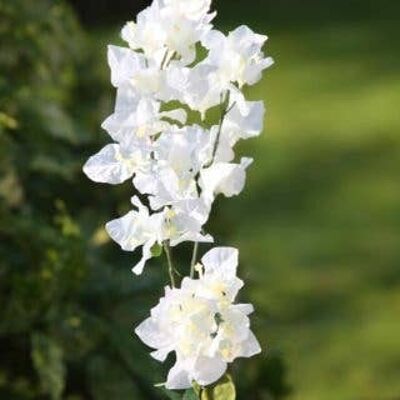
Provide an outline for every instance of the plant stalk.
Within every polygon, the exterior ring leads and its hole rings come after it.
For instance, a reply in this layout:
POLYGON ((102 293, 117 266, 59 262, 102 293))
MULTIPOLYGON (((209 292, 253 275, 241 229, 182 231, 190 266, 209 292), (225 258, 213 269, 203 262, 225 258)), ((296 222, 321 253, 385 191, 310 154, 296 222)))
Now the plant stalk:
POLYGON ((168 270, 170 281, 172 288, 174 288, 176 287, 176 283, 174 273, 174 267, 173 265, 171 251, 170 246, 168 241, 165 241, 163 244, 167 260, 168 266, 168 270))

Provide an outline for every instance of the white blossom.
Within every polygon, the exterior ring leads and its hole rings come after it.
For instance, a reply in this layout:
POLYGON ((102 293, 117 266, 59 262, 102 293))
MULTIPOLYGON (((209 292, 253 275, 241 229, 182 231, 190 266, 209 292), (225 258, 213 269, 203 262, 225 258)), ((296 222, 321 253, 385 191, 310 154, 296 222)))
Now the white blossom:
POLYGON ((143 50, 148 59, 156 61, 161 65, 165 57, 171 57, 175 54, 181 62, 185 65, 189 64, 195 60, 195 43, 199 41, 202 36, 211 29, 210 23, 214 15, 206 13, 207 9, 207 3, 196 0, 192 5, 190 1, 183 4, 182 0, 178 1, 161 0, 153 2, 153 4, 138 14, 136 23, 130 22, 124 27, 121 34, 123 39, 128 42, 129 46, 135 50, 143 50))
POLYGON ((142 256, 140 260, 132 269, 135 274, 140 275, 143 271, 145 264, 152 256, 151 250, 155 244, 161 245, 167 241, 171 246, 175 246, 185 241, 208 242, 212 242, 213 238, 209 235, 205 235, 201 233, 204 218, 194 204, 189 205, 184 209, 175 210, 167 207, 161 211, 156 213, 150 214, 149 209, 141 203, 138 197, 133 197, 131 201, 136 208, 120 218, 111 221, 106 224, 106 231, 113 240, 119 244, 122 250, 131 252, 135 251, 138 247, 142 247, 142 256))
POLYGON ((193 380, 202 385, 209 385, 218 380, 226 371, 227 365, 239 357, 250 357, 260 352, 260 347, 254 335, 251 331, 248 315, 253 312, 253 306, 246 304, 233 304, 238 291, 242 286, 242 282, 236 275, 238 256, 237 250, 232 248, 214 248, 202 258, 204 271, 198 280, 185 278, 180 289, 166 287, 164 296, 156 307, 151 310, 151 316, 136 328, 135 332, 145 344, 154 349, 152 356, 159 361, 164 361, 170 352, 176 352, 176 363, 169 372, 166 387, 170 389, 183 389, 191 387, 193 380))
POLYGON ((142 251, 142 257, 138 263, 132 269, 135 274, 141 274, 145 265, 146 261, 152 257, 151 250, 155 244, 161 245, 163 241, 164 214, 162 212, 150 215, 148 208, 142 204, 137 197, 133 197, 131 201, 137 209, 131 211, 121 218, 111 221, 106 224, 106 229, 111 238, 121 246, 122 250, 127 251, 134 251, 138 247, 143 246, 142 251))
POLYGON ((241 163, 240 164, 220 162, 217 162, 213 164, 208 168, 201 170, 200 175, 199 184, 202 189, 203 197, 210 203, 212 203, 218 194, 222 194, 227 197, 231 197, 240 194, 244 187, 246 178, 246 170, 253 161, 251 158, 242 158, 241 163))
POLYGON ((267 39, 267 36, 256 34, 246 26, 240 26, 226 36, 222 33, 216 30, 212 30, 205 35, 202 40, 202 44, 210 51, 206 62, 213 66, 217 66, 220 79, 225 82, 236 82, 240 87, 246 84, 252 85, 259 81, 262 71, 273 63, 270 57, 264 58, 262 48, 267 39))
POLYGON ((151 143, 147 140, 144 139, 140 140, 132 140, 128 143, 118 144, 108 144, 99 152, 88 160, 82 169, 88 177, 92 180, 99 183, 120 184, 132 177, 135 173, 145 169, 149 166, 151 149, 151 143))
POLYGON ((162 135, 154 144, 154 157, 153 170, 137 175, 134 181, 135 186, 141 193, 150 195, 150 203, 152 208, 156 210, 167 205, 176 205, 187 200, 199 199, 197 184, 197 176, 203 166, 209 158, 209 154, 212 143, 210 133, 198 126, 194 125, 189 127, 185 127, 181 129, 172 129, 162 135))

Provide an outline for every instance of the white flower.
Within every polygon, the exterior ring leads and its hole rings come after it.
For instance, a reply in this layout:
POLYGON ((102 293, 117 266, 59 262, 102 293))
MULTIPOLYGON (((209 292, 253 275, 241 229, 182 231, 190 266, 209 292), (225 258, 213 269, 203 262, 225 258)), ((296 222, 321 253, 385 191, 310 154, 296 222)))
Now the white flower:
POLYGON ((211 250, 203 256, 201 260, 202 270, 200 270, 200 284, 197 288, 197 294, 208 299, 216 299, 224 303, 228 302, 229 304, 234 301, 239 291, 243 286, 243 281, 237 277, 238 257, 238 250, 230 247, 218 247, 211 250))
POLYGON ((121 218, 114 220, 106 224, 106 229, 110 237, 121 246, 122 250, 127 251, 134 251, 138 247, 143 246, 141 260, 133 267, 132 271, 139 276, 142 272, 146 262, 152 257, 151 250, 155 244, 161 245, 163 241, 164 214, 162 212, 150 215, 148 209, 140 201, 137 197, 132 197, 132 204, 137 207, 137 210, 133 210, 121 218))
POLYGON ((242 110, 235 104, 227 115, 224 121, 223 129, 230 138, 234 145, 239 139, 246 139, 257 136, 262 132, 264 119, 265 109, 264 103, 261 101, 247 101, 244 111, 242 108, 242 110))
POLYGON ((95 155, 89 158, 83 168, 84 173, 94 182, 114 184, 120 184, 132 177, 135 173, 147 168, 150 162, 151 144, 148 139, 137 139, 133 136, 130 142, 123 142, 123 144, 111 144, 107 145, 95 155))
POLYGON ((157 92, 161 90, 163 83, 163 72, 160 68, 158 61, 153 61, 148 59, 141 53, 136 52, 131 49, 118 46, 110 45, 108 48, 108 61, 111 72, 111 81, 113 85, 118 88, 122 86, 132 86, 138 94, 142 96, 154 96, 157 92))
POLYGON ((131 201, 138 210, 132 210, 122 217, 114 220, 106 224, 106 229, 110 237, 119 244, 123 251, 135 251, 138 247, 143 246, 142 251, 142 258, 132 269, 135 274, 140 275, 143 271, 145 264, 152 256, 151 250, 155 244, 161 245, 167 241, 171 246, 175 246, 185 241, 204 242, 212 242, 213 238, 209 235, 202 234, 202 226, 205 222, 205 216, 202 212, 199 205, 192 202, 177 210, 167 207, 159 212, 151 214, 146 206, 143 205, 137 197, 133 197, 131 201))
POLYGON ((250 357, 260 352, 260 347, 250 328, 249 314, 253 312, 253 306, 246 304, 232 304, 236 295, 242 284, 236 275, 238 253, 236 249, 230 248, 215 248, 203 257, 204 271, 200 279, 196 280, 185 278, 181 288, 166 288, 165 295, 156 307, 151 310, 151 316, 138 326, 135 331, 144 343, 155 350, 150 354, 157 360, 164 361, 170 352, 176 352, 176 362, 174 366, 169 372, 166 387, 170 389, 183 389, 191 387, 193 380, 202 385, 208 385, 214 383, 225 373, 228 363, 239 357, 250 357))
POLYGON ((187 116, 183 109, 177 109, 169 111, 160 111, 161 103, 158 101, 148 97, 141 97, 134 92, 130 86, 122 86, 117 91, 117 98, 115 112, 104 121, 102 126, 114 140, 119 142, 132 140, 132 136, 142 138, 156 135, 164 130, 170 129, 172 124, 185 124, 187 116))
POLYGON ((163 133, 160 137, 154 144, 154 161, 152 170, 137 175, 134 180, 134 185, 141 193, 150 195, 150 203, 152 208, 156 210, 167 205, 172 205, 176 206, 182 202, 199 198, 197 186, 197 176, 200 170, 209 158, 209 154, 212 143, 210 133, 196 125, 179 129, 173 129, 163 133))
POLYGON ((195 61, 196 54, 195 45, 205 33, 211 29, 209 22, 213 17, 206 17, 199 21, 190 19, 182 14, 177 14, 175 9, 172 7, 167 7, 161 10, 162 20, 161 18, 162 28, 166 35, 165 44, 170 53, 176 53, 180 59, 181 64, 187 65, 195 61))
POLYGON ((262 52, 262 48, 268 37, 262 35, 256 34, 245 26, 240 26, 227 36, 216 30, 212 30, 203 36, 202 43, 209 51, 206 62, 214 66, 218 66, 220 79, 226 82, 237 82, 240 87, 246 84, 252 85, 259 81, 262 71, 274 63, 270 57, 265 58, 262 52))
POLYGON ((173 129, 163 134, 156 142, 155 157, 161 164, 165 164, 171 167, 179 175, 184 174, 189 171, 194 175, 198 172, 205 161, 206 161, 210 144, 211 144, 209 132, 197 125, 193 125, 178 129, 173 129))
POLYGON ((136 53, 129 49, 122 47, 111 45, 109 45, 107 54, 108 58, 108 62, 111 72, 111 83, 116 87, 129 83, 136 71, 142 70, 146 68, 146 61, 142 54, 136 53))
POLYGON ((195 60, 195 45, 205 33, 211 29, 210 22, 215 14, 206 15, 205 5, 198 1, 191 6, 184 6, 182 1, 166 1, 156 1, 150 6, 138 14, 136 23, 132 22, 128 23, 123 29, 121 34, 123 39, 128 42, 129 46, 135 50, 142 50, 148 59, 155 62, 161 67, 166 57, 170 58, 175 54, 182 65, 187 65, 191 63, 195 60))
POLYGON ((164 215, 163 236, 164 240, 168 240, 169 244, 174 247, 181 243, 186 241, 210 243, 213 242, 212 236, 202 233, 202 227, 207 220, 209 211, 201 200, 199 199, 188 201, 180 202, 177 207, 166 207, 164 210, 164 215))
MULTIPOLYGON (((243 107, 239 107, 236 103, 230 105, 230 110, 225 117, 219 138, 214 159, 215 162, 230 162, 235 158, 234 147, 239 140, 251 138, 259 135, 263 129, 263 123, 265 110, 263 102, 259 101, 251 102, 244 101, 243 107)), ((210 131, 211 137, 214 144, 217 140, 220 126, 213 126, 210 131)))
POLYGON ((153 3, 153 5, 138 13, 136 23, 130 22, 126 24, 121 33, 122 38, 126 41, 133 50, 143 50, 147 58, 156 62, 161 66, 161 62, 165 53, 164 43, 165 45, 166 34, 160 26, 160 21, 161 19, 159 6, 153 3))
POLYGON ((240 194, 244 187, 246 178, 246 170, 253 160, 249 158, 242 158, 241 163, 239 164, 219 162, 214 163, 208 168, 201 170, 200 175, 199 184, 202 190, 202 195, 208 203, 212 203, 218 194, 223 194, 227 197, 231 197, 240 194))
POLYGON ((215 66, 210 65, 204 62, 201 62, 189 70, 187 88, 183 95, 183 100, 194 110, 199 111, 204 119, 206 111, 220 103, 222 94, 226 88, 226 84, 219 79, 218 70, 215 66))

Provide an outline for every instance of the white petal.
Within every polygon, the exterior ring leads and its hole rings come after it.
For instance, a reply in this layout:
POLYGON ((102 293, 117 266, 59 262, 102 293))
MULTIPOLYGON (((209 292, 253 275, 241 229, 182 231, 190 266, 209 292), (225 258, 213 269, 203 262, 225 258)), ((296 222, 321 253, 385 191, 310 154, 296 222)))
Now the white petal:
POLYGON ((225 130, 230 131, 234 131, 235 137, 231 139, 235 141, 241 138, 245 139, 259 135, 263 129, 264 116, 265 112, 264 102, 260 101, 254 102, 247 102, 246 110, 246 114, 242 114, 240 109, 236 104, 226 118, 224 125, 225 130))
POLYGON ((151 249, 152 247, 155 243, 155 241, 148 241, 143 245, 142 252, 142 257, 138 263, 132 268, 132 272, 137 275, 141 275, 147 261, 152 258, 151 249))
POLYGON ((189 372, 185 369, 185 365, 176 361, 176 364, 170 369, 167 380, 166 384, 166 388, 172 390, 181 390, 191 388, 192 384, 192 380, 190 379, 189 372))
POLYGON ((252 160, 248 158, 243 158, 241 164, 223 163, 215 163, 210 167, 201 171, 200 176, 200 187, 202 188, 205 199, 211 202, 213 201, 215 196, 221 193, 227 197, 231 197, 239 194, 244 188, 246 177, 246 168, 251 164, 252 160))
POLYGON ((117 46, 110 45, 108 48, 108 60, 111 71, 111 81, 114 86, 117 87, 125 83, 131 79, 135 72, 140 66, 144 66, 144 61, 143 57, 129 49, 117 46))
POLYGON ((219 380, 223 376, 227 369, 227 365, 221 358, 217 357, 212 358, 201 356, 196 360, 193 370, 193 378, 198 384, 206 386, 211 384, 219 380))
POLYGON ((120 150, 120 146, 117 144, 109 144, 103 148, 100 152, 90 158, 84 166, 83 169, 84 173, 93 181, 101 183, 118 184, 122 183, 131 177, 132 177, 135 168, 133 163, 128 159, 124 158, 120 150))
POLYGON ((129 213, 122 217, 111 221, 106 224, 106 230, 110 237, 121 246, 122 250, 127 251, 133 251, 141 244, 135 240, 132 240, 131 236, 135 225, 137 221, 138 215, 136 211, 130 211, 129 213))
POLYGON ((254 312, 254 306, 251 304, 236 304, 235 306, 239 311, 248 316, 254 312))
POLYGON ((236 276, 237 269, 238 263, 238 256, 239 254, 237 249, 230 247, 216 247, 207 252, 201 259, 203 265, 206 273, 211 273, 220 271, 224 273, 228 279, 228 277, 236 276))
POLYGON ((260 353, 262 350, 260 345, 254 334, 250 331, 248 338, 245 342, 242 343, 242 347, 240 356, 238 357, 244 357, 248 358, 260 353))
POLYGON ((151 357, 158 361, 163 362, 165 361, 168 355, 171 351, 171 349, 167 349, 169 348, 165 349, 161 349, 150 353, 151 357))
POLYGON ((152 318, 148 318, 139 325, 135 330, 135 334, 148 346, 155 349, 160 349, 168 347, 170 345, 169 338, 160 330, 158 325, 152 318))
POLYGON ((115 112, 133 112, 136 108, 140 99, 140 97, 131 83, 118 87, 117 91, 115 107, 115 112))
POLYGON ((170 243, 173 248, 183 242, 190 241, 190 242, 207 243, 212 243, 214 242, 214 238, 210 235, 208 234, 204 235, 200 233, 191 232, 187 232, 176 239, 171 239, 170 243))

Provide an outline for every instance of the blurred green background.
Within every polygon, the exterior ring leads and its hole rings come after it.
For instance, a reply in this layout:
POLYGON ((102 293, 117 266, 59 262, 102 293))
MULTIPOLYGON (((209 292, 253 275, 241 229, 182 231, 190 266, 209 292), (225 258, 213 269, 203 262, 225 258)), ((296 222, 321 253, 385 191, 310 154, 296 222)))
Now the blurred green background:
MULTIPOLYGON (((265 99, 268 110, 264 135, 241 145, 240 153, 255 157, 245 192, 239 198, 218 200, 209 228, 216 236, 218 244, 239 246, 241 253, 241 275, 248 283, 241 300, 255 302, 254 329, 266 350, 262 356, 236 363, 234 374, 239 387, 239 399, 262 400, 400 400, 400 54, 398 49, 400 4, 397 0, 360 1, 356 0, 216 0, 218 27, 226 31, 243 23, 271 37, 266 50, 276 59, 276 65, 266 73, 262 82, 247 92, 249 99, 265 99)), ((130 271, 135 255, 123 253, 104 235, 103 224, 128 208, 131 186, 112 187, 93 184, 80 173, 83 162, 109 140, 98 125, 112 111, 114 96, 106 63, 106 43, 119 44, 118 29, 145 5, 145 1, 121 0, 73 1, 47 0, 0 0, 0 399, 154 400, 166 398, 153 384, 162 381, 166 368, 150 359, 146 349, 133 334, 133 328, 156 302, 168 277, 160 259, 153 262, 142 277, 134 279, 130 271)), ((190 247, 185 245, 177 256, 183 272, 190 247)))

